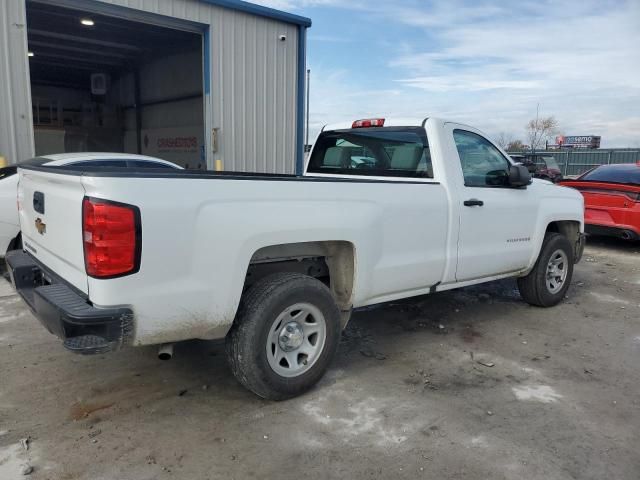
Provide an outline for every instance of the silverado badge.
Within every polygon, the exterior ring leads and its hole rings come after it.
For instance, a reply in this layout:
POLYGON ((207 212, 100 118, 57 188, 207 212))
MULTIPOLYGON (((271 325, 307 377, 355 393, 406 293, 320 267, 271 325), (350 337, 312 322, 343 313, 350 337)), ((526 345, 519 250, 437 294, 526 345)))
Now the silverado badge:
POLYGON ((37 218, 35 221, 35 226, 39 234, 44 235, 46 232, 46 224, 43 222, 42 222, 41 218, 37 218))

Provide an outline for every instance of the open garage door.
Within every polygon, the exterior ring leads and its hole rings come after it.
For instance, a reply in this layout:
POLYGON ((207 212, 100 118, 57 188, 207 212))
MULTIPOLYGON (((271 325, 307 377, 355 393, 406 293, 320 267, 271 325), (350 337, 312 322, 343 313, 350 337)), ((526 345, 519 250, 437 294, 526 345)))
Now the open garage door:
POLYGON ((206 168, 204 149, 203 46, 201 34, 126 19, 126 15, 113 16, 59 6, 54 2, 27 1, 27 27, 34 135, 36 155, 67 152, 90 151, 140 153, 165 159, 189 168, 206 168))

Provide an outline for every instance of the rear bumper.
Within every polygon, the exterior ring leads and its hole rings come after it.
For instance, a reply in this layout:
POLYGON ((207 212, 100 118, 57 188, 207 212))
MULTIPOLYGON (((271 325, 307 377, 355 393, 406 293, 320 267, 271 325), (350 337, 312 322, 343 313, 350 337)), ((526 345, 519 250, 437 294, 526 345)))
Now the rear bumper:
POLYGON ((66 348, 76 353, 87 354, 97 354, 115 350, 128 342, 133 328, 133 311, 127 307, 117 307, 97 308, 90 304, 86 298, 69 284, 49 271, 29 254, 23 251, 11 251, 6 254, 7 269, 14 287, 38 319, 48 331, 62 339, 66 348))
POLYGON ((585 224, 585 231, 590 234, 621 238, 625 240, 631 240, 640 241, 640 234, 633 229, 622 226, 617 227, 591 224, 585 224))

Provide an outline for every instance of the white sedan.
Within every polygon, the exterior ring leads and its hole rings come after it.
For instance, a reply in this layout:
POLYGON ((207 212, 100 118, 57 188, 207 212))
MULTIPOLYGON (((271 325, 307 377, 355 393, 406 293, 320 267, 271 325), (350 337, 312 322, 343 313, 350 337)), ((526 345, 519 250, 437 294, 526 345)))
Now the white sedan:
MULTIPOLYGON (((115 153, 68 153, 43 156, 26 161, 19 165, 34 165, 51 167, 72 165, 76 167, 119 167, 136 169, 143 168, 166 169, 166 168, 181 169, 183 168, 171 162, 156 158, 139 155, 115 153)), ((0 169, 0 259, 9 250, 22 248, 16 199, 17 193, 18 178, 16 165, 11 165, 0 169)))

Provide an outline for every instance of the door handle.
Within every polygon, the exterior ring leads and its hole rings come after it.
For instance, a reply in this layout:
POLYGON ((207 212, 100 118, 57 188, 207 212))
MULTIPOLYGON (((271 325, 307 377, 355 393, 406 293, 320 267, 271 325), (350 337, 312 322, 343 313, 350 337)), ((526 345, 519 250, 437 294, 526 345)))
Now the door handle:
POLYGON ((483 200, 475 199, 464 200, 464 205, 469 207, 476 206, 483 206, 484 204, 483 200))

